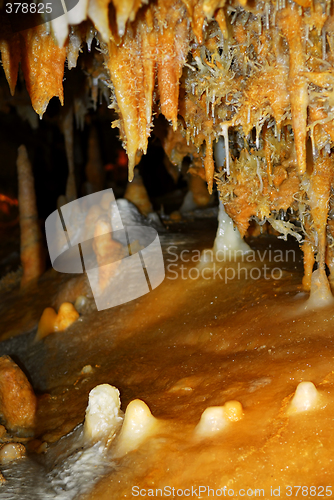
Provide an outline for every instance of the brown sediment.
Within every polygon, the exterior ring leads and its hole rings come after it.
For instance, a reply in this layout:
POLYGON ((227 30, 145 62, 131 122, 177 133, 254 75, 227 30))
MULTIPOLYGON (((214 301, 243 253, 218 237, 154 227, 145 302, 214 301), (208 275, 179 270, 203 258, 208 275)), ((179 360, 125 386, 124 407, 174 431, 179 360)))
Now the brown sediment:
POLYGON ((23 270, 23 274, 21 282, 21 287, 25 286, 31 281, 42 275, 45 269, 45 251, 38 219, 32 168, 28 157, 26 147, 23 145, 18 148, 18 154, 17 163, 19 192, 18 196, 20 217, 21 258, 23 270))

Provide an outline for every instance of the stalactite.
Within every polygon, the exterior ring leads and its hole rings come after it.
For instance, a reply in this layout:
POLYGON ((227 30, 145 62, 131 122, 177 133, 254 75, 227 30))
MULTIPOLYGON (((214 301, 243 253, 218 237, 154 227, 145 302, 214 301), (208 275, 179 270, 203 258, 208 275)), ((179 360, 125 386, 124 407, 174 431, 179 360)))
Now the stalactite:
POLYGON ((118 31, 119 36, 123 36, 126 29, 126 25, 128 21, 134 21, 138 10, 143 2, 140 0, 112 0, 113 5, 115 6, 116 14, 116 19, 118 31))
POLYGON ((315 162, 314 169, 311 176, 310 189, 308 193, 310 199, 311 213, 313 220, 313 229, 316 233, 317 237, 317 245, 318 255, 317 260, 320 269, 325 273, 325 263, 327 236, 326 230, 329 206, 329 202, 330 192, 334 176, 334 159, 332 156, 328 157, 323 157, 319 156, 315 162))
POLYGON ((133 180, 133 172, 137 162, 137 153, 139 150, 146 152, 148 135, 145 108, 144 95, 144 90, 142 84, 144 78, 143 74, 144 70, 143 66, 141 50, 141 44, 135 36, 132 30, 128 29, 121 46, 117 46, 113 41, 109 42, 109 52, 107 63, 115 89, 115 93, 124 129, 124 136, 126 149, 128 156, 129 180, 133 180))
MULTIPOLYGON (((6 38, 0 38, 0 48, 2 65, 10 88, 11 95, 14 95, 18 74, 19 65, 21 57, 20 41, 19 34, 15 33, 16 34, 8 34, 6 38)), ((5 25, 2 28, 4 32, 6 32, 5 25)))
POLYGON ((304 270, 304 274, 303 278, 302 283, 304 290, 309 292, 311 289, 311 280, 313 268, 315 261, 314 254, 314 250, 313 246, 309 241, 305 241, 302 245, 301 248, 303 252, 304 270))
MULTIPOLYGON (((218 169, 216 177, 226 210, 244 235, 251 217, 267 218, 286 235, 302 236, 291 224, 278 218, 278 211, 290 208, 302 222, 306 216, 318 221, 315 209, 304 203, 310 174, 306 170, 306 148, 308 137, 312 139, 313 157, 328 155, 334 141, 332 109, 333 96, 331 68, 334 64, 333 17, 330 7, 304 0, 276 3, 275 7, 269 3, 239 1, 237 7, 222 0, 159 0, 153 1, 131 0, 89 0, 80 10, 80 21, 87 13, 95 28, 88 23, 69 30, 70 15, 55 39, 66 45, 61 49, 44 25, 29 29, 17 35, 11 35, 6 26, 0 36, 0 46, 4 71, 13 94, 20 60, 26 84, 34 109, 41 117, 51 97, 56 96, 63 102, 62 84, 65 58, 68 53, 68 68, 74 67, 81 45, 87 42, 90 52, 94 36, 100 48, 93 61, 104 59, 106 67, 101 69, 102 61, 96 66, 110 89, 111 105, 119 116, 112 126, 118 128, 129 159, 129 181, 133 178, 134 168, 146 152, 153 125, 153 115, 161 113, 168 120, 175 138, 171 141, 170 134, 163 141, 171 162, 181 168, 184 157, 189 156, 191 163, 189 171, 207 179, 209 193, 213 188, 213 163, 210 157, 213 142, 223 135, 226 151, 225 169, 218 169), (254 128, 256 132, 256 143, 252 145, 254 128), (71 37, 66 42, 64 37, 68 31, 71 37), (231 141, 231 155, 228 140, 229 130, 231 141)), ((71 147, 72 118, 68 115, 64 121, 67 127, 66 144, 70 172, 67 196, 72 200, 73 166, 71 147)), ((323 230, 317 230, 315 221, 306 231, 308 241, 316 242, 311 235, 319 235, 318 262, 323 270, 326 243, 323 230)), ((95 104, 97 95, 96 73, 91 72, 89 85, 94 87, 93 99, 95 104)), ((99 179, 94 189, 99 190, 103 184, 99 179)), ((321 196, 329 196, 327 187, 321 196)), ((316 166, 317 177, 323 175, 316 166)), ((315 186, 316 182, 313 175, 310 183, 315 186)))
POLYGON ((182 11, 178 4, 180 2, 174 2, 173 8, 170 11, 166 19, 166 26, 158 36, 157 46, 158 56, 158 86, 160 101, 161 112, 172 124, 174 132, 177 128, 178 103, 179 99, 179 81, 188 51, 188 31, 186 19, 180 19, 180 14, 182 17, 182 11))
POLYGON ((212 142, 212 138, 208 137, 206 141, 206 151, 204 161, 204 165, 206 177, 208 188, 209 193, 212 194, 213 183, 214 169, 213 148, 212 142))
POLYGON ((333 246, 334 238, 334 222, 333 220, 329 220, 327 226, 327 238, 326 259, 326 264, 328 268, 330 273, 329 278, 332 288, 333 288, 334 284, 334 244, 333 246))
POLYGON ((29 93, 33 107, 37 114, 41 117, 44 113, 51 98, 55 96, 59 97, 61 104, 63 104, 63 84, 64 66, 66 58, 66 49, 58 47, 52 36, 46 30, 45 25, 20 32, 21 39, 22 67, 27 89, 29 93))
POLYGON ((306 78, 303 73, 305 70, 305 53, 303 49, 302 34, 304 29, 304 25, 302 17, 298 12, 295 4, 289 4, 280 14, 280 25, 289 45, 289 79, 288 84, 290 96, 293 129, 299 170, 302 175, 306 170, 306 131, 307 119, 308 91, 306 78))
POLYGON ((90 0, 88 6, 88 15, 94 24, 96 28, 99 32, 103 41, 107 44, 112 37, 109 22, 108 8, 109 6, 110 0, 90 0))
POLYGON ((222 130, 222 134, 224 138, 225 151, 226 159, 226 171, 227 175, 230 175, 230 160, 229 145, 228 128, 228 124, 225 124, 221 125, 222 130))
POLYGON ((271 152, 269 143, 267 139, 268 131, 267 124, 265 124, 263 128, 264 147, 265 157, 267 165, 267 173, 269 185, 272 185, 272 169, 271 152))

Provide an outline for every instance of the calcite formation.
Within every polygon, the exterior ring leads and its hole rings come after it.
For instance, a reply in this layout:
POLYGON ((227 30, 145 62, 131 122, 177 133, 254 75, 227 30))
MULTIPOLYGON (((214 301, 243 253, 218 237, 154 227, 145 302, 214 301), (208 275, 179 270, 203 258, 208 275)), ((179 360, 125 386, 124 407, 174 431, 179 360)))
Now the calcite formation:
MULTIPOLYGON (((63 77, 66 58, 69 69, 74 67, 79 53, 86 43, 90 51, 94 37, 96 46, 94 61, 87 70, 87 89, 96 107, 98 91, 110 95, 110 105, 119 116, 111 125, 118 128, 129 159, 129 180, 133 178, 134 167, 146 152, 155 114, 162 114, 170 124, 163 145, 173 164, 181 166, 184 156, 190 158, 190 171, 205 179, 210 193, 215 180, 227 214, 231 217, 242 235, 246 234, 250 220, 268 221, 285 239, 289 233, 302 243, 305 257, 305 289, 310 290, 313 258, 316 262, 325 282, 325 265, 333 275, 333 241, 331 195, 333 176, 333 161, 331 153, 334 137, 333 110, 334 15, 331 0, 267 0, 251 2, 246 0, 200 0, 110 1, 91 0, 83 3, 77 12, 31 29, 13 34, 8 24, 0 36, 0 46, 3 65, 10 89, 14 93, 20 62, 33 108, 41 117, 53 95, 63 103, 63 77), (216 166, 213 157, 214 144, 222 138, 225 144, 226 158, 223 166, 216 166)), ((78 95, 85 109, 86 101, 80 88, 78 95)))
POLYGON ((23 458, 25 458, 26 454, 26 450, 24 445, 20 443, 10 442, 12 443, 7 443, 1 446, 0 449, 0 464, 3 465, 7 464, 13 461, 23 458))
POLYGON ((57 315, 55 310, 51 307, 45 308, 40 319, 37 330, 36 340, 40 340, 50 334, 59 331, 64 331, 73 323, 79 318, 79 314, 71 302, 65 302, 61 304, 57 315))

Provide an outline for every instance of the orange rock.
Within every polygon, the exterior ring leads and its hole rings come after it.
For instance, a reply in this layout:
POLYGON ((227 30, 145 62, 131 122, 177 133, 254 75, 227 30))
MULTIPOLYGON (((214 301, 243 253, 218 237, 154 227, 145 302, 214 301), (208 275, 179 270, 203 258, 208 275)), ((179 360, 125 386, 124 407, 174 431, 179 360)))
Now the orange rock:
POLYGON ((10 357, 5 355, 0 358, 0 414, 7 429, 11 431, 25 434, 33 432, 37 402, 34 392, 26 376, 18 366, 14 363, 10 357))
POLYGON ((20 32, 22 62, 21 63, 22 71, 24 75, 27 90, 30 96, 32 105, 34 109, 39 116, 43 115, 51 98, 57 96, 63 105, 63 85, 64 67, 66 56, 66 49, 59 47, 53 37, 48 31, 44 25, 42 25, 20 32))
POLYGON ((39 340, 45 337, 51 333, 64 330, 70 326, 74 322, 79 318, 79 314, 74 307, 70 302, 65 302, 59 307, 58 315, 53 308, 49 307, 44 310, 39 322, 38 328, 35 340, 39 340))

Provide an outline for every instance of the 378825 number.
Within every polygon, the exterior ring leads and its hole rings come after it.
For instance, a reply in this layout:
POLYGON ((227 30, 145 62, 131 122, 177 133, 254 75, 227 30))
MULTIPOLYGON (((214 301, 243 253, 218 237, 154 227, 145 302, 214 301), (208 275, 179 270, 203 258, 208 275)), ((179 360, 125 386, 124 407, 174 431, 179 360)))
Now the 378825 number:
POLYGON ((332 486, 325 486, 327 487, 321 486, 286 486, 286 496, 292 496, 296 497, 299 495, 306 497, 328 497, 332 496, 332 486))
POLYGON ((27 4, 29 3, 14 2, 16 3, 5 3, 6 13, 10 14, 22 12, 23 14, 28 13, 37 13, 41 14, 44 13, 48 13, 48 14, 52 13, 52 3, 41 3, 35 4, 37 3, 33 3, 27 4))

